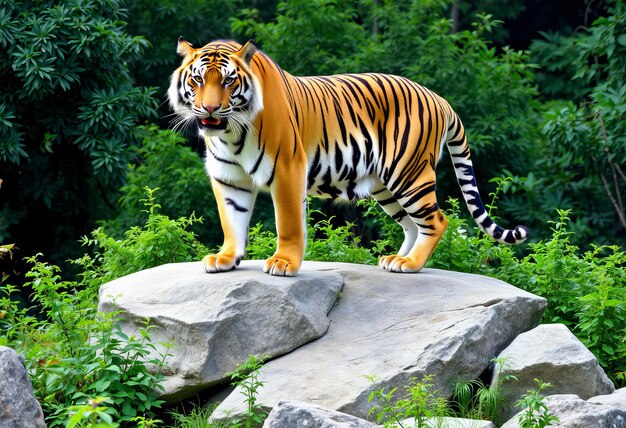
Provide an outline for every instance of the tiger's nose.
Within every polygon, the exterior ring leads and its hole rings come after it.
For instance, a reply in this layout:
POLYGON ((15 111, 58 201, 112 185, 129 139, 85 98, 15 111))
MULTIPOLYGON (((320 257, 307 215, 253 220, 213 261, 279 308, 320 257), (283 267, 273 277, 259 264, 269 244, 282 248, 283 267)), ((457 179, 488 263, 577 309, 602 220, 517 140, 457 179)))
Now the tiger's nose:
POLYGON ((219 105, 212 106, 208 106, 203 104, 203 108, 209 113, 212 113, 220 107, 219 105))

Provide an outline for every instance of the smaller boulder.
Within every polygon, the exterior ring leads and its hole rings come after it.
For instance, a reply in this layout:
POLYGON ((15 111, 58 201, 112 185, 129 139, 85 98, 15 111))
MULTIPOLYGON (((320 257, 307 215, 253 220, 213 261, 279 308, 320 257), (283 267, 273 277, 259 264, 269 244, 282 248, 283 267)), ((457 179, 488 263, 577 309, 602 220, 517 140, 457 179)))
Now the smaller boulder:
POLYGON ((535 378, 553 385, 547 392, 551 394, 575 394, 585 400, 596 395, 611 394, 614 390, 613 384, 603 371, 594 355, 562 324, 544 324, 518 336, 498 357, 504 359, 504 363, 497 365, 492 383, 497 384, 504 375, 514 375, 519 381, 510 381, 503 385, 503 396, 505 403, 501 412, 502 419, 507 421, 516 411, 514 405, 527 391, 536 387, 535 378))
MULTIPOLYGON (((595 404, 583 400, 574 394, 564 394, 562 395, 554 395, 546 397, 544 401, 550 413, 559 418, 559 423, 549 426, 557 426, 561 428, 589 428, 593 427, 604 428, 626 428, 626 410, 611 405, 595 404)), ((523 411, 517 414, 500 428, 520 428, 519 418, 523 411)))
POLYGON ((596 396, 591 398, 587 400, 589 403, 607 405, 616 407, 626 411, 626 388, 620 388, 622 389, 615 390, 612 394, 596 396))
MULTIPOLYGON (((495 428, 495 425, 490 421, 472 419, 448 417, 444 417, 440 418, 430 418, 426 420, 426 427, 429 428, 495 428)), ((405 419, 402 423, 401 427, 412 428, 416 426, 414 419, 405 419)), ((399 426, 398 424, 393 426, 399 426)))
POLYGON ((312 404, 297 401, 281 400, 271 411, 262 428, 308 427, 306 428, 374 428, 379 426, 360 418, 312 404))
POLYGON ((20 356, 11 348, 0 346, 0 427, 23 428, 37 428, 46 426, 42 409, 39 403, 34 396, 32 384, 20 356))

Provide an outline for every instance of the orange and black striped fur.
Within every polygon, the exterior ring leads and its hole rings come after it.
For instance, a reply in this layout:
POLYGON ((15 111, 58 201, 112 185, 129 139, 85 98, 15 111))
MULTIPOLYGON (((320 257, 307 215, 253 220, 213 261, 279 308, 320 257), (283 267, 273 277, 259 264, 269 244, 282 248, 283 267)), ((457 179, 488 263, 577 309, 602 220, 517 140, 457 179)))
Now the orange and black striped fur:
POLYGON ((266 261, 264 271, 274 275, 296 276, 302 262, 306 238, 305 217, 306 194, 332 198, 354 199, 371 196, 403 227, 405 238, 399 253, 380 258, 380 267, 392 272, 418 272, 427 262, 448 224, 437 203, 435 168, 444 145, 448 146, 467 207, 482 230, 499 242, 513 244, 526 240, 527 230, 522 225, 507 231, 493 222, 480 199, 462 123, 446 101, 427 89, 402 77, 373 73, 310 77, 294 77, 283 70, 249 41, 244 46, 232 41, 215 41, 197 49, 181 38, 178 44, 178 53, 184 57, 182 64, 172 75, 168 98, 177 118, 176 126, 196 125, 206 144, 206 166, 217 202, 225 242, 219 252, 205 257, 203 263, 207 272, 227 271, 236 267, 245 253, 250 216, 258 190, 270 190, 274 203, 278 241, 276 253, 266 261))

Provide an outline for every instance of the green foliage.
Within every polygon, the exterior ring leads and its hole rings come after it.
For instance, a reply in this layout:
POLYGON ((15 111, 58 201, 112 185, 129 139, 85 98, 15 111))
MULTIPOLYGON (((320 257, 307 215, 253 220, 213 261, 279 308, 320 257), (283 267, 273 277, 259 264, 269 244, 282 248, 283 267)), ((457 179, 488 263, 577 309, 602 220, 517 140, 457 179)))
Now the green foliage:
POLYGON ((544 383, 537 379, 534 379, 538 386, 537 389, 528 390, 526 394, 516 403, 516 407, 522 408, 523 412, 519 417, 519 423, 521 428, 543 428, 549 426, 553 423, 560 423, 559 418, 551 414, 544 402, 544 398, 541 394, 542 391, 552 386, 550 383, 544 383))
POLYGON ((308 232, 308 240, 305 252, 305 259, 310 260, 360 263, 363 264, 376 262, 376 258, 372 255, 370 251, 361 245, 359 237, 352 233, 355 224, 349 223, 339 226, 332 225, 333 217, 325 217, 325 214, 319 211, 309 211, 308 232), (313 225, 310 220, 312 213, 323 217, 313 225))
POLYGON ((536 58, 551 72, 559 72, 561 80, 551 77, 547 91, 569 99, 547 104, 542 129, 543 144, 539 145, 534 166, 526 177, 516 176, 516 190, 525 192, 508 199, 503 206, 508 211, 514 211, 518 218, 523 218, 531 228, 546 221, 546 214, 556 208, 571 209, 571 226, 576 235, 576 242, 586 244, 593 242, 597 244, 623 242, 626 231, 626 208, 623 201, 626 197, 626 175, 623 166, 626 162, 626 124, 623 120, 626 110, 626 7, 623 1, 609 1, 608 16, 599 18, 588 28, 582 28, 571 36, 549 34, 544 41, 536 41, 532 47, 536 58))
MULTIPOLYGON (((384 387, 372 391, 368 397, 368 403, 374 403, 367 416, 375 415, 377 423, 383 423, 383 427, 406 427, 404 420, 412 418, 414 422, 413 427, 423 427, 432 426, 427 420, 432 419, 436 420, 452 414, 447 401, 438 395, 438 391, 433 389, 433 375, 427 375, 421 380, 412 377, 405 388, 406 392, 405 396, 398 400, 394 396, 398 388, 393 388, 389 391, 384 387)), ((380 382, 375 376, 366 376, 374 386, 380 382)))
MULTIPOLYGON (((376 259, 369 250, 361 245, 359 237, 352 233, 354 225, 350 223, 338 226, 333 225, 333 217, 327 217, 321 211, 311 210, 307 214, 307 241, 304 258, 305 260, 347 262, 366 264, 375 263, 376 259), (313 223, 312 214, 321 217, 317 222, 313 223)), ((264 230, 260 223, 250 228, 249 235, 249 241, 246 251, 247 257, 251 259, 264 259, 273 255, 276 249, 276 234, 272 231, 264 230)))
POLYGON ((90 229, 93 221, 111 209, 110 196, 122 182, 137 139, 136 126, 142 119, 154 114, 156 105, 153 89, 134 86, 128 64, 138 60, 148 45, 144 38, 131 36, 124 31, 125 10, 120 0, 27 1, 5 0, 0 5, 0 168, 4 182, 2 190, 4 203, 0 215, 8 220, 0 226, 0 237, 9 238, 28 253, 44 250, 57 261, 65 261, 76 235, 90 229), (58 245, 45 247, 44 242, 54 242, 58 245))
POLYGON ((93 257, 85 256, 80 260, 80 264, 89 268, 86 272, 97 278, 100 284, 134 272, 167 263, 197 260, 207 253, 207 249, 198 242, 194 234, 186 229, 190 226, 203 220, 192 213, 189 217, 181 217, 177 219, 171 219, 167 216, 159 213, 160 205, 155 201, 154 193, 159 189, 152 189, 145 187, 146 199, 142 199, 145 207, 144 211, 148 216, 144 226, 134 226, 124 234, 124 240, 116 239, 106 234, 101 227, 92 232, 92 238, 83 237, 83 244, 96 247, 100 252, 93 257))
POLYGON ((172 427, 175 428, 213 428, 221 425, 209 422, 209 419, 215 408, 215 406, 211 406, 204 408, 195 405, 189 412, 171 412, 170 414, 173 422, 172 427))
POLYGON ((452 402, 458 409, 458 417, 471 419, 484 420, 489 420, 499 425, 501 421, 499 414, 500 407, 505 403, 503 392, 509 382, 518 380, 514 375, 503 375, 501 372, 506 365, 506 359, 500 358, 495 358, 491 360, 493 365, 498 372, 496 376, 498 380, 497 384, 486 385, 479 379, 466 381, 460 380, 455 382, 452 397, 452 402))
MULTIPOLYGON (((17 300, 12 298, 17 288, 8 284, 0 285, 0 306, 3 312, 0 327, 6 338, 6 344, 19 350, 25 358, 25 362, 33 383, 34 390, 46 414, 49 426, 61 425, 69 407, 88 400, 92 397, 107 397, 112 406, 102 413, 113 415, 121 421, 128 421, 140 414, 150 414, 163 403, 155 398, 162 376, 148 371, 144 361, 161 368, 164 364, 164 355, 159 356, 154 345, 149 340, 149 327, 145 326, 139 332, 141 337, 127 337, 115 323, 115 314, 97 314, 95 289, 60 279, 58 267, 42 262, 35 256, 27 260, 33 266, 26 276, 31 280, 24 286, 32 290, 31 306, 20 306, 17 300), (37 311, 41 313, 40 317, 31 316, 37 311)), ((87 418, 101 418, 101 414, 97 412, 87 418)))
MULTIPOLYGON (((0 280, 0 344, 13 347, 23 354, 33 382, 35 393, 41 403, 50 427, 64 424, 68 409, 71 409, 70 421, 76 426, 99 426, 111 422, 135 423, 139 426, 155 426, 159 421, 153 419, 154 411, 160 408, 162 401, 156 399, 162 377, 159 371, 164 365, 165 354, 150 341, 150 326, 146 325, 139 329, 137 336, 126 336, 117 323, 117 314, 98 313, 96 308, 98 288, 102 283, 137 270, 172 261, 194 260, 206 251, 185 228, 199 220, 194 217, 172 220, 158 212, 159 206, 154 199, 154 190, 146 189, 145 210, 148 217, 143 227, 134 227, 125 234, 125 240, 118 241, 108 236, 101 230, 95 230, 92 240, 85 238, 85 242, 98 247, 102 252, 73 261, 82 268, 79 282, 62 280, 59 267, 39 261, 37 256, 28 259, 31 268, 26 275, 28 281, 22 289, 32 291, 29 302, 21 303, 19 297, 20 288, 0 280), (156 373, 147 369, 146 363, 155 368, 156 373), (107 406, 100 406, 106 400, 107 406)), ((168 350, 169 344, 159 344, 161 349, 168 350)))
POLYGON ((263 224, 257 223, 256 225, 251 227, 248 234, 249 238, 249 242, 246 248, 246 257, 250 259, 266 259, 272 256, 276 249, 276 235, 273 231, 267 230, 263 230, 263 224))
POLYGON ((349 71, 344 60, 358 51, 367 38, 367 34, 361 26, 355 22, 358 15, 351 2, 346 0, 292 0, 279 2, 276 8, 277 12, 273 21, 267 23, 260 21, 259 10, 245 9, 241 12, 242 19, 233 19, 232 28, 234 33, 252 38, 287 71, 296 75, 321 74, 332 74, 342 71, 349 71), (307 51, 307 55, 302 55, 303 49, 307 51))
POLYGON ((252 428, 262 424, 268 415, 256 403, 259 389, 264 385, 263 381, 259 380, 259 374, 264 362, 270 356, 266 355, 259 356, 255 355, 249 355, 246 361, 237 367, 233 372, 229 373, 232 385, 240 388, 241 392, 244 396, 247 407, 242 421, 236 421, 233 426, 238 427, 252 428))
POLYGON ((102 404, 108 402, 111 400, 103 396, 98 398, 90 399, 86 404, 71 406, 69 410, 70 412, 70 416, 66 424, 66 428, 116 428, 120 425, 113 422, 113 409, 102 404))
POLYGON ((61 144, 72 143, 85 151, 96 173, 107 179, 120 179, 128 159, 128 134, 132 134, 138 115, 149 115, 154 107, 153 91, 133 87, 126 62, 138 59, 147 45, 144 39, 123 33, 124 10, 117 0, 91 0, 86 2, 70 1, 60 5, 47 1, 34 3, 12 1, 4 2, 0 14, 4 21, 0 31, 0 43, 3 53, 0 68, 2 72, 2 138, 6 142, 1 146, 0 159, 18 165, 29 157, 29 150, 35 149, 42 153, 52 153, 61 144))
POLYGON ((180 59, 176 54, 176 43, 180 35, 198 47, 215 39, 229 39, 230 29, 229 17, 234 16, 239 2, 235 0, 196 0, 181 2, 173 0, 135 0, 127 2, 129 22, 128 31, 132 34, 142 34, 151 44, 151 48, 145 51, 141 61, 136 63, 132 71, 141 84, 158 85, 164 93, 169 84, 169 77, 174 69, 180 65, 180 59))
POLYGON ((221 240, 221 229, 216 206, 209 181, 202 160, 186 143, 180 135, 170 131, 159 130, 155 125, 138 128, 142 138, 137 153, 138 159, 132 164, 126 177, 126 182, 121 188, 120 209, 116 217, 112 220, 101 222, 103 228, 109 235, 120 236, 127 230, 144 222, 146 217, 146 211, 143 199, 147 188, 158 189, 160 213, 171 218, 179 218, 197 213, 203 217, 203 223, 193 222, 188 225, 190 230, 197 234, 200 241, 216 246, 221 240))

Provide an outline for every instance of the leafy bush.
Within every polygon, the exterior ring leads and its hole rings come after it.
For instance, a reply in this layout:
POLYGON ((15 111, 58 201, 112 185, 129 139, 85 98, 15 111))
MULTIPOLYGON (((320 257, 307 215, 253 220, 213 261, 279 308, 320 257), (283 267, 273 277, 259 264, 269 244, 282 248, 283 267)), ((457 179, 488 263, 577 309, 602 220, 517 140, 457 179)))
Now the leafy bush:
POLYGON ((502 374, 502 369, 507 365, 506 358, 494 358, 491 362, 494 368, 499 371, 497 378, 499 379, 497 384, 485 384, 481 379, 465 380, 458 379, 454 384, 453 393, 451 403, 457 410, 458 417, 472 419, 493 421, 496 425, 502 424, 500 413, 502 405, 505 403, 503 392, 508 387, 508 383, 512 381, 517 381, 517 378, 511 374, 502 374))
POLYGON ((507 211, 513 211, 531 227, 545 223, 547 215, 555 208, 570 209, 570 226, 575 233, 575 241, 578 245, 623 243, 626 235, 626 173, 623 168, 626 163, 626 62, 626 4, 621 1, 608 1, 608 16, 599 18, 587 28, 581 28, 571 36, 547 34, 545 40, 535 42, 532 46, 534 56, 548 71, 560 73, 561 79, 550 78, 548 89, 564 99, 552 102, 546 105, 541 131, 543 141, 534 157, 534 166, 524 176, 516 176, 516 185, 514 189, 522 192, 505 199, 503 206, 507 211))
POLYGON ((163 264, 196 260, 200 258, 207 253, 207 249, 197 241, 195 234, 187 230, 189 226, 203 221, 194 215, 172 219, 165 215, 158 213, 160 206, 155 200, 154 193, 159 189, 152 189, 145 187, 145 191, 147 195, 146 199, 142 199, 148 216, 144 226, 134 226, 124 233, 124 240, 116 239, 106 234, 101 227, 92 232, 92 238, 83 237, 83 245, 94 246, 101 251, 92 256, 87 255, 76 262, 87 268, 83 273, 83 277, 89 275, 97 280, 97 285, 134 272, 163 264))
POLYGON ((32 291, 29 301, 23 303, 17 297, 20 289, 2 280, 0 286, 0 344, 11 346, 23 355, 37 396, 43 407, 49 426, 64 424, 69 408, 83 415, 72 420, 81 426, 95 419, 108 420, 105 414, 121 422, 136 422, 146 427, 163 402, 156 399, 162 376, 147 369, 144 363, 148 363, 157 369, 163 367, 165 355, 159 354, 154 344, 150 342, 150 325, 145 325, 139 332, 140 337, 129 337, 116 325, 117 314, 98 313, 96 308, 98 288, 102 283, 132 272, 172 261, 194 260, 206 251, 185 228, 199 220, 194 217, 172 220, 157 212, 159 207, 154 198, 154 190, 146 189, 145 209, 148 217, 143 227, 134 227, 126 233, 124 240, 115 240, 100 230, 95 231, 92 239, 85 238, 84 242, 98 247, 101 252, 74 261, 82 270, 79 282, 62 280, 59 267, 39 261, 39 255, 27 259, 32 268, 26 275, 29 280, 22 289, 32 291), (110 405, 93 412, 86 410, 90 399, 98 407, 103 399, 110 405))
POLYGON ((13 242, 28 254, 43 250, 55 260, 64 262, 77 235, 91 229, 96 218, 115 209, 109 199, 122 182, 137 139, 136 125, 155 112, 154 89, 135 87, 127 65, 139 59, 148 43, 143 38, 131 36, 123 31, 125 11, 121 0, 81 0, 28 2, 7 0, 0 5, 0 154, 3 200, 0 216, 6 218, 0 224, 0 240, 13 242), (44 248, 44 242, 57 243, 44 248))
MULTIPOLYGON (((307 215, 307 240, 304 259, 312 261, 327 261, 361 263, 375 263, 376 259, 369 250, 361 245, 359 238, 352 233, 353 224, 348 223, 337 227, 332 224, 333 217, 328 217, 322 212, 308 210, 307 215), (322 218, 313 224, 311 219, 312 213, 322 218)), ((247 258, 254 259, 264 259, 273 255, 276 249, 276 235, 273 231, 265 230, 260 223, 250 229, 249 236, 249 241, 246 251, 247 258)))
MULTIPOLYGON (((394 387, 388 391, 385 387, 372 391, 368 398, 368 403, 374 403, 367 416, 375 415, 378 423, 383 423, 383 427, 405 427, 404 420, 412 418, 414 422, 412 426, 417 427, 427 427, 432 425, 427 423, 427 419, 434 419, 451 416, 452 412, 446 400, 438 395, 438 391, 433 390, 433 375, 427 375, 420 380, 412 378, 406 388, 406 395, 400 399, 393 397, 398 389, 394 387)), ((374 376, 367 376, 368 380, 375 385, 380 381, 374 376)))
POLYGON ((179 218, 195 212, 207 219, 203 232, 203 240, 217 241, 220 235, 214 231, 219 228, 219 219, 210 184, 201 157, 188 147, 184 138, 175 132, 160 130, 154 125, 139 127, 138 132, 141 137, 141 144, 138 148, 136 160, 129 167, 125 184, 121 187, 120 210, 114 219, 100 223, 109 234, 118 235, 132 227, 144 223, 146 216, 146 209, 144 202, 146 188, 158 189, 160 212, 171 218, 179 218))
MULTIPOLYGON (((149 372, 144 363, 155 346, 149 341, 148 326, 141 330, 141 338, 128 337, 116 326, 114 314, 99 314, 96 310, 96 297, 93 287, 81 288, 76 282, 64 281, 59 277, 59 268, 40 261, 36 255, 27 260, 33 266, 26 276, 31 280, 25 286, 32 289, 31 306, 22 307, 12 298, 17 289, 9 284, 0 285, 0 306, 3 316, 0 322, 5 344, 15 348, 24 356, 27 369, 33 382, 34 391, 44 410, 49 426, 62 425, 70 406, 87 401, 91 398, 107 396, 112 404, 109 413, 123 421, 128 421, 140 414, 150 414, 163 403, 155 398, 162 375, 149 372), (41 317, 34 317, 32 313, 39 313, 41 317)), ((163 357, 148 360, 158 368, 164 365, 163 357)))

